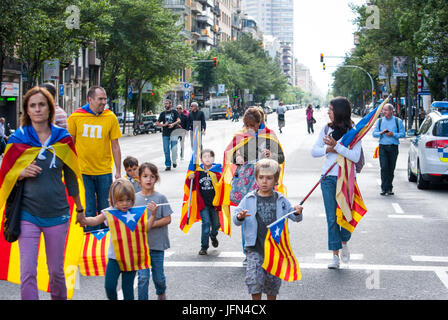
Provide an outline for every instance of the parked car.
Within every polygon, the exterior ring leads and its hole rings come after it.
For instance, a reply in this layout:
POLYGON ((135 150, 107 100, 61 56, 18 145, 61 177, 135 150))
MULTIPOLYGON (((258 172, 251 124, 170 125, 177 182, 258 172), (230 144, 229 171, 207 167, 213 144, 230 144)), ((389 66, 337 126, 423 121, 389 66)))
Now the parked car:
POLYGON ((448 112, 439 109, 431 112, 427 115, 411 143, 408 155, 408 181, 413 182, 417 182, 418 189, 425 189, 429 187, 431 182, 443 182, 448 183, 448 112))
POLYGON ((153 132, 157 132, 157 131, 161 132, 162 130, 162 128, 156 126, 156 122, 158 118, 156 115, 143 115, 142 118, 143 123, 146 125, 150 125, 150 131, 153 132))
MULTIPOLYGON (((134 120, 134 113, 132 112, 127 112, 126 115, 126 121, 127 123, 135 121, 134 120)), ((116 115, 119 122, 119 123, 123 123, 124 119, 124 113, 122 112, 117 112, 116 115)))

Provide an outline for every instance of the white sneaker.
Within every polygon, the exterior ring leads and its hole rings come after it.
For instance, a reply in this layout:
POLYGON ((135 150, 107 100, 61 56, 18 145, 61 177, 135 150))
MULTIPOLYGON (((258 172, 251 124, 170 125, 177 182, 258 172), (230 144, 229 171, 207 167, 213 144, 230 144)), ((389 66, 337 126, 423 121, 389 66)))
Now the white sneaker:
POLYGON ((341 258, 342 262, 347 263, 349 262, 350 258, 350 254, 349 249, 347 244, 342 244, 341 254, 341 258))
POLYGON ((333 255, 333 259, 331 263, 328 265, 328 269, 339 269, 339 256, 337 255, 333 255))

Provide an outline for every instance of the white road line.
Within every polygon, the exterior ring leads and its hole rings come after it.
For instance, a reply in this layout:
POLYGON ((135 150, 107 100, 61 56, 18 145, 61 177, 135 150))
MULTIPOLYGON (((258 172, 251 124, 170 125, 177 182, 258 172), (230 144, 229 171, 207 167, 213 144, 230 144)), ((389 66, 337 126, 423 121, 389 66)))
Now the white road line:
MULTIPOLYGON (((352 264, 342 264, 340 268, 342 269, 363 270, 372 270, 395 271, 405 271, 428 272, 448 272, 448 266, 426 266, 404 265, 385 265, 363 264, 352 264)), ((236 267, 243 268, 242 262, 236 262, 228 261, 224 262, 208 261, 165 261, 164 266, 167 267, 236 267)), ((323 263, 301 263, 299 258, 299 266, 303 269, 327 269, 329 264, 323 263)))
POLYGON ((421 262, 448 262, 448 257, 444 256, 411 256, 412 261, 421 262))
POLYGON ((241 251, 241 252, 236 251, 238 252, 220 252, 218 255, 218 257, 223 258, 245 258, 245 254, 241 251))
MULTIPOLYGON (((334 255, 330 252, 331 253, 316 253, 315 255, 315 259, 324 259, 331 260, 333 256, 334 255)), ((364 258, 363 254, 355 254, 351 253, 350 256, 350 260, 363 260, 364 258)))
POLYGON ((447 289, 448 289, 448 273, 445 271, 437 270, 439 271, 435 271, 436 274, 447 289))
POLYGON ((381 179, 376 179, 378 185, 381 186, 381 179))
POLYGON ((369 162, 366 163, 367 167, 369 167, 370 168, 374 166, 369 162))
POLYGON ((392 203, 392 205, 394 209, 397 214, 404 214, 404 212, 398 203, 392 203))
POLYGON ((405 215, 401 214, 399 215, 388 215, 388 218, 396 218, 401 219, 399 218, 408 219, 423 219, 423 216, 421 215, 405 215))

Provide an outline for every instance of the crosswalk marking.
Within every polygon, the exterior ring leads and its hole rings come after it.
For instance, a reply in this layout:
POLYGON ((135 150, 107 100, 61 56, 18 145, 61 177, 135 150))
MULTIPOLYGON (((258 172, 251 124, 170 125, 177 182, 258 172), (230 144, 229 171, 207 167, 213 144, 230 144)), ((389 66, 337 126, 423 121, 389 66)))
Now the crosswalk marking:
POLYGON ((411 260, 417 262, 448 262, 448 257, 446 256, 411 256, 411 260))
POLYGON ((218 256, 218 257, 225 258, 245 258, 245 254, 241 251, 240 252, 236 251, 238 252, 220 252, 218 256))
POLYGON ((392 205, 394 209, 397 214, 404 214, 404 212, 398 203, 392 203, 392 205))
POLYGON ((435 271, 436 274, 447 289, 448 289, 448 273, 445 271, 437 270, 439 271, 435 271))
POLYGON ((423 216, 421 215, 407 215, 401 214, 399 215, 388 215, 388 218, 395 218, 402 219, 400 218, 407 219, 423 219, 423 216))

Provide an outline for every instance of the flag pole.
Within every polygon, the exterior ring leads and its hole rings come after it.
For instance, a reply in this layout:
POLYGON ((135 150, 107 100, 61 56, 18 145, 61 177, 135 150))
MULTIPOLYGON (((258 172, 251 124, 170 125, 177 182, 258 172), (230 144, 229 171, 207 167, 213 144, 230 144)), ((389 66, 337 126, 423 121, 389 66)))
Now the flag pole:
MULTIPOLYGON (((199 131, 199 127, 196 127, 194 138, 196 141, 193 142, 193 153, 192 158, 195 160, 193 160, 196 167, 197 169, 197 150, 199 142, 199 135, 198 137, 199 131), (196 151, 196 155, 195 153, 196 151)), ((189 199, 188 204, 188 208, 187 219, 186 223, 188 226, 190 216, 191 208, 191 199, 193 183, 193 179, 190 179, 189 199)))
POLYGON ((189 197, 188 206, 187 221, 186 223, 188 226, 189 222, 191 207, 191 199, 192 191, 193 179, 190 179, 190 186, 189 197))

